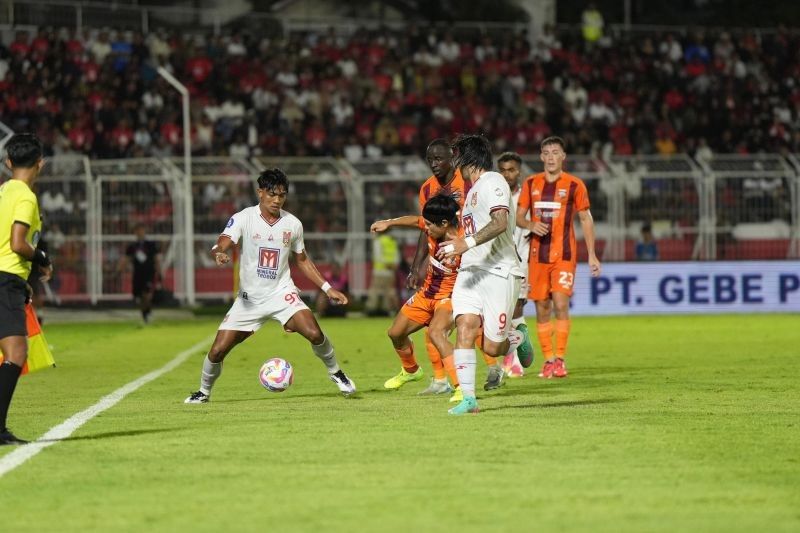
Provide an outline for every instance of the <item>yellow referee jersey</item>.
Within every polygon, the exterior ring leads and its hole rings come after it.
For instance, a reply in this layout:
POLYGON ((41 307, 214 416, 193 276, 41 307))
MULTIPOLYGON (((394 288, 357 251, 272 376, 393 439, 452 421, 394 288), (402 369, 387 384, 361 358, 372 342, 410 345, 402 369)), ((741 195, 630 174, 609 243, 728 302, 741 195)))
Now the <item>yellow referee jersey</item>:
POLYGON ((12 227, 15 222, 19 222, 29 226, 25 239, 35 248, 37 244, 41 233, 41 222, 37 198, 25 182, 12 178, 0 186, 0 271, 17 275, 27 280, 31 270, 31 262, 26 260, 20 255, 11 250, 11 239, 12 227))

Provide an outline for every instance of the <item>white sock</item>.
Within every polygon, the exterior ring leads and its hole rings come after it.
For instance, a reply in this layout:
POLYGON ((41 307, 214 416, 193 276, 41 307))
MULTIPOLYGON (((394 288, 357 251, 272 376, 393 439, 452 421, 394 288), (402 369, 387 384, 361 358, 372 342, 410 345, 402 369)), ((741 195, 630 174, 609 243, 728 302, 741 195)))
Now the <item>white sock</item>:
POLYGON ((462 392, 465 397, 475 397, 475 384, 476 362, 476 351, 473 347, 472 349, 455 349, 453 354, 455 367, 462 392))
POLYGON ((325 335, 322 344, 316 345, 312 344, 312 349, 315 355, 322 360, 327 368, 329 374, 334 374, 340 370, 335 354, 334 348, 327 337, 325 335))
POLYGON ((506 355, 516 354, 517 348, 521 345, 524 340, 524 335, 519 332, 515 330, 511 330, 508 335, 509 344, 509 348, 506 353, 506 355))
POLYGON ((210 395, 211 390, 213 387, 215 382, 221 374, 222 368, 222 363, 212 363, 207 356, 204 360, 201 375, 201 380, 200 391, 206 395, 210 395))
POLYGON ((520 316, 522 317, 512 318, 511 324, 515 330, 518 326, 526 323, 524 316, 520 316))

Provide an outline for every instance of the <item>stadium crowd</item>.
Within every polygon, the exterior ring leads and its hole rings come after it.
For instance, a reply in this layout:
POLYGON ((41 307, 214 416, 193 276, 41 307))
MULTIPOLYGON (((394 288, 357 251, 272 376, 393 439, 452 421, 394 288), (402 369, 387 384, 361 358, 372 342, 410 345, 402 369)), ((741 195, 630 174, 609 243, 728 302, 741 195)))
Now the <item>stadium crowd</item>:
POLYGON ((771 34, 696 31, 684 36, 668 33, 632 34, 591 46, 576 33, 548 28, 533 40, 523 32, 461 37, 457 32, 410 25, 403 30, 358 31, 347 37, 331 31, 271 39, 248 35, 196 36, 158 31, 146 35, 130 31, 41 29, 34 36, 20 31, 12 42, 0 46, 0 120, 18 130, 33 131, 58 153, 82 152, 96 158, 170 155, 181 151, 182 140, 179 98, 155 72, 162 64, 189 87, 193 100, 193 148, 198 155, 336 155, 354 161, 377 155, 421 153, 430 139, 463 131, 484 131, 495 143, 495 149, 535 153, 539 140, 555 131, 566 139, 572 153, 615 154, 688 152, 701 159, 719 153, 800 150, 800 39, 780 29, 771 34))

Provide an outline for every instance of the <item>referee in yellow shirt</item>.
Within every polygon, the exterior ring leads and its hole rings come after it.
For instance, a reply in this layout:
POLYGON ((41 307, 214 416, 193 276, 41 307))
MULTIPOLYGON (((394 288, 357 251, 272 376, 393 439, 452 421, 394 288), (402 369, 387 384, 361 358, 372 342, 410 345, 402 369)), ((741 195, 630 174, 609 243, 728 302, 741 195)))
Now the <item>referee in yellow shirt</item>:
POLYGON ((31 189, 44 164, 42 143, 33 134, 16 134, 6 144, 7 157, 4 163, 11 169, 12 177, 0 187, 0 350, 5 355, 0 368, 0 446, 27 443, 13 435, 6 425, 8 411, 14 391, 28 352, 25 305, 30 293, 26 280, 34 264, 38 267, 44 281, 52 275, 52 265, 46 253, 36 248, 41 232, 41 222, 37 199, 31 189))

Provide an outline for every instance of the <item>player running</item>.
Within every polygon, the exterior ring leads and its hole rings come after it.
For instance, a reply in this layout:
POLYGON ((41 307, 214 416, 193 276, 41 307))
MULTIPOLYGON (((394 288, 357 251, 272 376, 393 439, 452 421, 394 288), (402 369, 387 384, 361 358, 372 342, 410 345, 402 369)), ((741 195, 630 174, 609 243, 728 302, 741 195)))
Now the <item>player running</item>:
POLYGON ((347 297, 324 279, 305 251, 302 222, 293 215, 282 209, 288 193, 288 179, 282 170, 274 168, 264 171, 258 178, 258 205, 247 208, 232 216, 211 251, 218 266, 227 263, 231 260, 227 252, 235 244, 243 240, 239 280, 239 295, 223 319, 214 342, 203 363, 200 389, 189 396, 184 403, 205 403, 209 401, 211 391, 222 370, 222 362, 232 349, 254 333, 270 318, 279 321, 286 331, 298 332, 310 342, 313 353, 325 364, 330 378, 346 397, 356 392, 355 384, 339 367, 331 342, 321 330, 313 314, 302 300, 290 274, 289 255, 293 255, 301 272, 324 292, 336 304, 347 304, 347 297))
MULTIPOLYGON (((532 233, 520 227, 515 227, 514 232, 514 242, 524 275, 521 283, 519 296, 514 309, 512 320, 512 326, 524 335, 524 341, 518 348, 516 353, 504 358, 503 364, 506 375, 510 377, 521 377, 525 374, 523 368, 529 368, 533 362, 534 352, 529 337, 528 330, 523 313, 524 306, 527 299, 528 286, 527 279, 527 264, 532 233)), ((515 152, 505 152, 499 156, 497 161, 499 173, 504 177, 511 191, 511 211, 516 213, 521 190, 520 178, 522 161, 521 157, 515 152)))
MULTIPOLYGON (((454 198, 445 194, 440 194, 430 198, 424 205, 421 216, 427 236, 427 245, 430 255, 426 277, 422 286, 401 308, 388 332, 390 338, 402 364, 400 373, 386 381, 384 388, 396 389, 409 382, 418 380, 423 375, 414 355, 414 347, 409 335, 428 325, 427 335, 436 348, 446 372, 457 386, 457 378, 452 355, 453 347, 448 338, 454 326, 452 312, 451 292, 455 283, 460 257, 439 261, 434 257, 439 241, 455 239, 463 234, 458 225, 459 204, 454 198)), ((393 226, 404 225, 408 227, 417 227, 416 216, 397 219, 378 221, 372 225, 372 231, 383 231, 393 226)), ((448 393, 454 391, 443 374, 434 377, 429 387, 422 391, 420 395, 448 393)), ((462 401, 459 396, 455 401, 462 401)))
POLYGON ((494 356, 513 354, 524 338, 520 333, 510 330, 511 317, 518 297, 523 274, 513 242, 515 215, 511 210, 511 191, 503 176, 490 170, 494 166, 490 142, 481 135, 460 135, 453 144, 455 155, 454 163, 473 184, 466 197, 461 216, 461 222, 466 236, 440 243, 436 257, 441 261, 461 255, 461 265, 452 296, 457 332, 457 343, 454 351, 455 365, 463 393, 463 402, 449 410, 450 414, 459 415, 479 412, 475 393, 475 372, 476 360, 475 341, 482 328, 484 336, 484 351, 494 356))
POLYGON ((574 213, 578 214, 588 253, 588 262, 592 277, 600 276, 601 265, 595 253, 595 239, 593 221, 587 189, 582 180, 563 171, 563 163, 566 158, 565 143, 560 137, 552 136, 542 140, 540 157, 544 164, 544 172, 530 176, 524 181, 517 211, 517 225, 534 233, 529 255, 529 274, 530 286, 528 297, 535 301, 536 307, 538 337, 545 362, 539 374, 542 378, 562 378, 568 376, 564 360, 570 328, 569 309, 570 299, 573 292, 577 258, 577 249, 573 223, 574 213), (555 308, 555 351, 552 343, 553 325, 550 318, 555 308), (524 218, 530 214, 530 221, 524 218))

